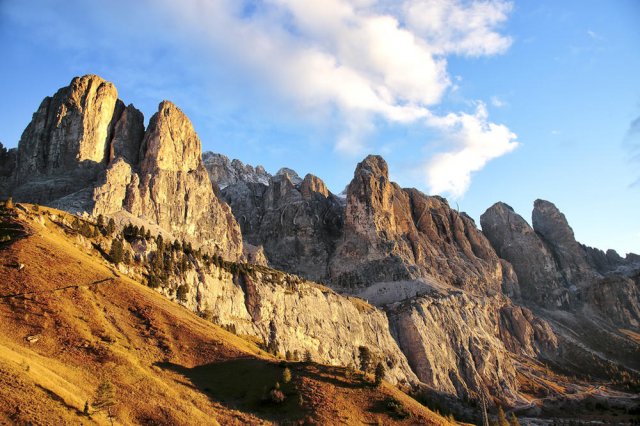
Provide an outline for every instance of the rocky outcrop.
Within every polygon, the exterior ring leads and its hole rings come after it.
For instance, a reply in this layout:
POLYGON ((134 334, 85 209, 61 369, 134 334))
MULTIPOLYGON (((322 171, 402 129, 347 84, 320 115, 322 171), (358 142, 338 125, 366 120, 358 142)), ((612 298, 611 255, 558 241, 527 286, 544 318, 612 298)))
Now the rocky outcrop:
POLYGON ((536 357, 542 354, 552 355, 558 349, 555 335, 547 323, 534 317, 531 312, 515 306, 506 299, 499 298, 473 297, 461 291, 449 291, 412 299, 401 304, 392 305, 388 310, 393 331, 414 372, 420 380, 437 390, 463 398, 474 399, 483 394, 488 399, 496 395, 505 403, 514 405, 522 402, 516 375, 516 368, 512 360, 514 354, 536 357))
POLYGON ((269 179, 268 185, 251 182, 241 182, 228 186, 222 190, 222 196, 229 204, 242 229, 242 236, 252 245, 262 245, 270 265, 288 272, 299 274, 308 279, 323 282, 327 281, 329 261, 335 249, 336 240, 341 235, 343 210, 340 200, 329 192, 323 182, 315 176, 307 175, 298 185, 290 179, 296 172, 279 173, 269 179))
POLYGON ((115 86, 95 75, 74 78, 69 86, 61 89, 52 97, 45 98, 24 132, 18 145, 17 164, 13 179, 14 185, 12 195, 18 200, 46 203, 70 194, 86 186, 107 166, 109 146, 114 130, 115 124, 125 107, 118 99, 115 86))
POLYGON ((564 279, 560 273, 552 254, 528 223, 509 206, 503 203, 496 203, 485 212, 480 218, 482 230, 499 256, 509 262, 516 272, 522 297, 539 305, 554 308, 568 306, 569 296, 564 279))
POLYGON ((574 234, 565 217, 553 204, 547 201, 539 199, 535 201, 532 216, 533 229, 538 233, 549 247, 555 259, 561 273, 567 283, 580 288, 588 285, 601 277, 588 262, 585 250, 575 239, 574 234))
POLYGON ((73 212, 84 212, 95 215, 112 215, 121 212, 159 226, 172 237, 190 241, 193 245, 234 260, 242 257, 242 240, 239 227, 228 206, 217 198, 201 157, 201 143, 189 119, 174 105, 167 101, 162 102, 145 132, 143 114, 131 105, 127 106, 118 98, 115 86, 95 75, 73 78, 70 86, 60 89, 53 97, 45 99, 22 135, 16 155, 15 165, 5 187, 16 200, 50 205, 73 212))
POLYGON ((499 255, 513 265, 524 301, 552 309, 560 308, 573 312, 588 311, 587 315, 597 315, 602 322, 637 328, 640 323, 640 295, 636 278, 640 270, 640 264, 633 262, 634 254, 624 259, 611 250, 606 253, 578 244, 564 215, 551 202, 536 199, 532 216, 533 229, 506 204, 496 203, 481 216, 482 228, 499 255))
POLYGON ((380 156, 370 156, 358 165, 347 193, 344 232, 331 262, 331 281, 336 288, 351 289, 366 287, 378 282, 406 281, 422 278, 456 286, 480 294, 499 291, 502 280, 502 265, 486 238, 479 232, 471 218, 450 208, 445 200, 439 197, 429 197, 414 189, 402 189, 396 184, 389 181, 387 164, 380 156))
POLYGON ((115 125, 114 134, 110 145, 109 162, 111 163, 120 157, 130 164, 137 165, 139 162, 141 154, 141 145, 145 134, 144 121, 144 115, 131 104, 123 110, 123 111, 115 125))
POLYGON ((203 153, 203 163, 208 173, 211 180, 221 189, 233 184, 242 182, 247 183, 259 183, 267 185, 271 176, 262 166, 256 166, 255 168, 250 165, 246 165, 239 160, 235 159, 230 162, 229 158, 221 154, 213 153, 208 151, 203 153))
MULTIPOLYGON (((302 360, 308 353, 315 362, 346 366, 359 366, 358 353, 360 345, 368 347, 375 359, 385 363, 387 372, 386 379, 393 383, 415 384, 419 382, 390 332, 388 318, 384 312, 358 299, 342 296, 327 288, 292 275, 268 268, 254 265, 239 271, 236 264, 225 263, 221 266, 189 257, 185 260, 189 266, 179 274, 170 274, 156 290, 176 301, 178 285, 187 289, 179 303, 239 335, 251 336, 271 351, 283 356, 288 353, 302 360)), ((122 266, 132 276, 144 277, 147 273, 143 265, 151 263, 158 248, 155 240, 136 240, 130 245, 126 244, 126 249, 132 249, 132 257, 147 260, 128 267, 122 266)), ((175 265, 182 254, 171 252, 175 265)))
POLYGON ((239 259, 242 254, 242 240, 239 228, 228 206, 215 196, 210 180, 201 160, 201 143, 191 123, 181 110, 167 100, 159 104, 159 110, 151 119, 142 143, 143 156, 137 173, 127 174, 126 166, 117 160, 107 173, 104 184, 99 188, 102 194, 94 194, 100 201, 94 209, 94 214, 110 214, 123 209, 138 217, 142 217, 158 225, 178 238, 190 241, 194 246, 223 255, 227 259, 239 259), (114 191, 121 195, 124 183, 126 184, 125 197, 121 199, 114 198, 114 191))

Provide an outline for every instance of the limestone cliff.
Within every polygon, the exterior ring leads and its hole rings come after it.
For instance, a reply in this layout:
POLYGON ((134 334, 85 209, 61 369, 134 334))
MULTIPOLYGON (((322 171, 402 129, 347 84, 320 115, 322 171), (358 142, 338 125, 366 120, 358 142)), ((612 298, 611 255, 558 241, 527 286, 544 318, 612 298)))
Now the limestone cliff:
POLYGON ((439 197, 429 197, 414 189, 402 189, 388 179, 388 169, 385 161, 379 156, 369 156, 357 167, 347 192, 344 232, 330 264, 331 281, 336 287, 347 288, 367 287, 374 283, 418 279, 434 280, 481 294, 499 292, 502 280, 502 265, 486 238, 479 231, 471 218, 450 208, 445 200, 439 197))
POLYGON ((265 254, 271 266, 293 273, 299 274, 311 280, 326 282, 328 275, 328 263, 335 249, 335 243, 341 232, 342 225, 343 209, 339 199, 328 191, 323 182, 315 176, 308 175, 297 184, 291 180, 295 173, 289 170, 270 177, 267 185, 255 182, 240 182, 225 187, 222 191, 222 196, 229 204, 242 229, 242 235, 251 244, 264 247, 265 254))
POLYGON ((503 203, 496 203, 483 214, 480 219, 483 232, 487 237, 499 256, 509 262, 516 272, 522 297, 544 306, 553 307, 567 306, 569 302, 569 296, 565 281, 557 268, 553 255, 528 223, 509 206, 503 203))
POLYGON ((512 264, 517 276, 524 301, 540 305, 551 309, 560 308, 576 313, 586 310, 599 316, 602 321, 637 328, 640 321, 640 301, 637 283, 634 279, 640 270, 640 265, 631 254, 627 261, 611 251, 605 253, 582 245, 575 240, 574 234, 565 217, 554 204, 543 200, 535 200, 532 216, 533 229, 509 207, 502 203, 495 204, 482 215, 481 220, 483 231, 495 248, 498 254, 512 264))
POLYGON ((170 237, 189 240, 196 246, 203 246, 230 259, 238 259, 242 254, 242 240, 239 227, 228 206, 217 198, 206 170, 202 164, 201 143, 189 119, 172 103, 163 101, 145 131, 143 114, 132 105, 126 106, 119 98, 114 85, 95 75, 74 78, 69 86, 61 89, 52 97, 45 98, 21 137, 15 159, 0 159, 6 175, 0 184, 5 196, 12 195, 16 200, 45 204, 73 212, 84 212, 95 215, 114 215, 122 212, 162 228, 170 237))

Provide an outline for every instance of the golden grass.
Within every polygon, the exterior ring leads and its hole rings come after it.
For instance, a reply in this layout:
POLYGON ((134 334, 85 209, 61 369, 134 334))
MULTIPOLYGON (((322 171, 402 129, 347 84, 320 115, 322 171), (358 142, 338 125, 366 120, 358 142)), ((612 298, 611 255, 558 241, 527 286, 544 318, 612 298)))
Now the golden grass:
MULTIPOLYGON (((0 298, 0 424, 109 424, 105 413, 92 413, 89 418, 82 413, 85 401, 91 401, 99 382, 108 379, 116 386, 118 403, 114 410, 116 424, 256 424, 305 420, 317 424, 361 424, 366 423, 447 424, 446 420, 436 415, 395 388, 387 385, 375 388, 357 379, 346 379, 342 368, 310 364, 295 363, 290 365, 295 377, 285 390, 290 394, 285 404, 278 406, 261 403, 263 392, 279 379, 282 369, 273 358, 255 345, 204 320, 152 290, 118 273, 95 252, 82 246, 76 238, 65 233, 59 225, 21 213, 20 219, 0 219, 22 225, 29 235, 0 249, 0 295, 21 294, 25 296, 0 298), (400 401, 412 415, 402 422, 380 407, 390 397, 400 401), (31 343, 25 339, 35 335, 38 341, 31 343), (21 263, 26 266, 21 271, 14 266, 21 263), (303 405, 298 406, 298 395, 302 395, 303 405)), ((42 208, 37 214, 53 213, 63 217, 64 213, 42 208)))

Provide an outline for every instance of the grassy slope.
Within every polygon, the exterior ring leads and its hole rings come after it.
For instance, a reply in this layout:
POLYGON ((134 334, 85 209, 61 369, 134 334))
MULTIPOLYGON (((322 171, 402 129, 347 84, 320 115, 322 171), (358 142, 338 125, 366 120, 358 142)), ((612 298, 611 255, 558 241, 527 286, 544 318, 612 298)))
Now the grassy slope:
POLYGON ((149 289, 117 273, 94 251, 80 246, 75 238, 47 219, 47 212, 62 213, 42 208, 38 214, 20 214, 19 218, 0 217, 2 227, 21 225, 26 236, 0 246, 0 295, 30 293, 23 296, 0 298, 0 423, 75 424, 109 423, 104 413, 95 413, 89 418, 82 414, 84 402, 92 399, 98 384, 105 379, 112 381, 117 389, 116 423, 126 424, 254 424, 306 419, 309 423, 330 424, 392 423, 447 424, 444 420, 391 386, 375 388, 363 383, 361 378, 346 379, 342 368, 297 363, 290 365, 294 378, 283 390, 289 397, 283 405, 275 406, 259 402, 265 390, 281 377, 282 369, 274 359, 251 344, 200 318, 149 289), (412 417, 402 421, 386 408, 388 398, 399 400, 412 417), (36 336, 38 340, 30 344, 26 336, 36 336), (26 266, 21 271, 15 266, 21 263, 26 266))

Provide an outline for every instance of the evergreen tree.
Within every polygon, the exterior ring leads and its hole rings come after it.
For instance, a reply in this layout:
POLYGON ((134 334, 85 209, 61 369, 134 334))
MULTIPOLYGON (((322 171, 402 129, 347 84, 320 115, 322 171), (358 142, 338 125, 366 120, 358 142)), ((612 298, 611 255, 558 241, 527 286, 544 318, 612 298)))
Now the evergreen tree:
POLYGON ((116 264, 122 262, 124 255, 124 249, 122 241, 118 239, 114 239, 112 242, 109 254, 112 262, 116 264))
POLYGON ((104 216, 101 214, 99 214, 97 218, 97 219, 96 223, 99 228, 103 228, 104 226, 104 216))
POLYGON ((359 355, 358 355, 360 363, 360 367, 361 371, 366 372, 369 370, 371 362, 371 353, 368 347, 364 346, 360 346, 358 350, 359 350, 359 355))
POLYGON ((187 302, 188 288, 186 285, 182 284, 177 287, 176 294, 177 299, 182 302, 187 302))
POLYGON ((378 362, 375 369, 375 384, 376 386, 380 386, 384 378, 386 373, 384 365, 380 362, 378 362))

